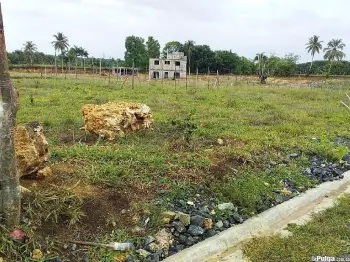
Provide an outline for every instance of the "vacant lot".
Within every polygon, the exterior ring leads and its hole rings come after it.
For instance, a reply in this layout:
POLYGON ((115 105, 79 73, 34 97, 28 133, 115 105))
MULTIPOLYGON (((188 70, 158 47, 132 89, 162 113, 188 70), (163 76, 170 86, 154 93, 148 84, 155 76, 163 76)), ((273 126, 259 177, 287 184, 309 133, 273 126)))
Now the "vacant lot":
POLYGON ((139 243, 146 236, 157 231, 162 225, 161 211, 172 210, 176 201, 182 200, 186 202, 198 197, 203 202, 209 201, 216 203, 232 202, 238 207, 241 215, 246 218, 264 210, 277 203, 275 191, 284 187, 281 181, 288 178, 300 192, 316 185, 315 181, 304 176, 301 171, 310 165, 310 158, 315 155, 331 161, 338 161, 345 152, 331 143, 336 138, 350 138, 350 112, 340 104, 350 83, 330 81, 321 88, 266 87, 239 82, 217 88, 191 84, 186 90, 184 82, 136 82, 136 89, 130 89, 130 82, 116 84, 114 78, 109 85, 108 78, 77 80, 31 78, 14 75, 13 83, 20 93, 20 107, 17 120, 18 124, 34 121, 42 122, 50 145, 53 176, 43 180, 33 179, 22 180, 22 184, 35 192, 23 200, 23 228, 30 237, 28 242, 22 246, 7 242, 0 246, 0 254, 19 260, 30 253, 35 247, 50 252, 47 257, 58 254, 76 262, 89 252, 91 261, 113 261, 117 255, 121 259, 125 254, 114 253, 98 248, 73 249, 67 240, 79 240, 103 242, 133 240, 139 243), (152 109, 154 121, 152 129, 129 135, 111 142, 103 141, 92 135, 86 135, 80 129, 83 125, 81 107, 85 104, 101 104, 109 101, 131 101, 145 103, 152 109), (288 158, 291 153, 297 153, 299 158, 288 158))

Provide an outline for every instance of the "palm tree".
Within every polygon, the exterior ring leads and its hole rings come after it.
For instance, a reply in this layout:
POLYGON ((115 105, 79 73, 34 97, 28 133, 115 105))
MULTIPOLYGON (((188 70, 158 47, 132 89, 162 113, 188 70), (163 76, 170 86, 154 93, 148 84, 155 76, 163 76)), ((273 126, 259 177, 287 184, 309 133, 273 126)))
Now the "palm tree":
POLYGON ((88 58, 89 54, 84 48, 81 48, 81 53, 79 54, 83 57, 84 65, 84 74, 86 71, 85 58, 88 58))
POLYGON ((37 48, 35 44, 31 41, 27 41, 24 45, 23 50, 24 54, 29 58, 29 62, 32 67, 33 64, 33 60, 34 54, 37 50, 37 48))
POLYGON ((310 53, 311 53, 312 59, 308 74, 310 73, 311 69, 313 64, 314 58, 315 53, 320 53, 320 50, 322 50, 322 43, 324 42, 319 40, 320 37, 315 35, 312 37, 310 37, 308 43, 306 44, 306 48, 309 54, 310 53))
POLYGON ((189 64, 188 67, 189 71, 189 75, 191 75, 191 59, 193 48, 194 50, 195 42, 192 40, 187 40, 189 41, 185 42, 184 46, 184 50, 187 55, 189 64))
POLYGON ((62 32, 58 32, 57 35, 53 35, 54 39, 54 41, 50 44, 52 44, 55 50, 55 70, 57 75, 57 61, 56 54, 57 56, 57 51, 59 51, 61 52, 62 60, 62 71, 63 69, 63 55, 66 49, 68 49, 69 46, 68 39, 62 32))
POLYGON ((264 75, 264 70, 266 66, 266 62, 268 61, 268 57, 266 56, 264 52, 262 53, 260 53, 256 54, 255 59, 254 57, 254 62, 257 62, 258 64, 259 76, 264 75))
POLYGON ((339 61, 343 59, 346 55, 345 54, 342 50, 344 49, 345 45, 342 41, 342 39, 333 39, 328 43, 327 48, 324 48, 325 56, 324 54, 324 59, 325 59, 331 62, 330 64, 329 73, 330 73, 332 65, 334 61, 335 60, 339 61))

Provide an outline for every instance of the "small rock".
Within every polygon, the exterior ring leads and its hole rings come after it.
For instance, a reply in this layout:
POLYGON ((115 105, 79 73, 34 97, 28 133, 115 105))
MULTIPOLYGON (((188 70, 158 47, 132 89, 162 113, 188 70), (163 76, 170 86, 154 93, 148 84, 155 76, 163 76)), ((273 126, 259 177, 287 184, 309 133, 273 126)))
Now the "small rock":
POLYGON ((127 212, 127 210, 126 209, 122 209, 121 212, 121 214, 126 214, 127 212))
POLYGON ((41 250, 37 249, 33 250, 32 254, 32 258, 38 260, 42 258, 43 256, 43 254, 41 250))
POLYGON ((300 155, 297 153, 293 153, 288 156, 291 158, 296 158, 300 155))
POLYGON ((162 217, 165 218, 170 218, 168 219, 173 220, 175 218, 176 214, 176 213, 171 211, 167 211, 167 212, 162 213, 162 217))
POLYGON ((304 172, 305 172, 306 175, 311 175, 312 173, 311 169, 310 168, 306 168, 304 172))
POLYGON ((191 225, 200 226, 200 227, 204 225, 203 224, 205 218, 201 216, 195 215, 196 216, 192 216, 190 222, 191 225))
POLYGON ((132 256, 127 257, 124 261, 125 262, 134 262, 134 260, 132 256))
POLYGON ((186 245, 187 237, 184 235, 180 235, 179 239, 179 243, 185 245, 186 245))
POLYGON ((180 221, 186 226, 190 225, 190 219, 191 219, 190 215, 180 212, 177 212, 175 218, 176 219, 178 219, 180 221))
POLYGON ((144 244, 144 246, 146 246, 156 241, 156 240, 153 236, 149 236, 145 239, 144 244))
POLYGON ((204 206, 206 207, 199 208, 201 209, 199 210, 201 213, 205 213, 210 214, 210 209, 209 211, 208 207, 204 206))
POLYGON ((272 166, 276 166, 277 164, 278 163, 274 161, 270 161, 270 163, 272 166))
POLYGON ((172 224, 178 233, 184 233, 186 232, 186 228, 184 224, 180 221, 174 221, 172 224))
POLYGON ((228 220, 224 220, 223 222, 223 226, 226 228, 229 228, 230 226, 230 222, 228 220))
POLYGON ((192 236, 189 236, 186 240, 186 246, 191 246, 195 244, 195 240, 194 239, 192 236))
POLYGON ((215 224, 216 227, 220 229, 224 226, 222 221, 221 220, 219 221, 215 224))
POLYGON ((244 221, 244 219, 240 216, 238 214, 234 214, 233 217, 233 219, 237 222, 242 224, 244 221))
POLYGON ((179 252, 183 250, 184 249, 184 245, 176 245, 176 251, 179 252))
POLYGON ((217 234, 216 233, 215 230, 211 229, 209 230, 205 233, 206 238, 207 237, 208 238, 213 236, 217 234))
POLYGON ((224 204, 219 204, 218 207, 219 210, 235 210, 236 208, 233 203, 222 203, 224 204))
POLYGON ((342 159, 344 161, 349 164, 350 164, 350 154, 345 155, 342 159))
POLYGON ((194 206, 195 205, 194 202, 190 201, 188 201, 187 204, 191 206, 194 206))
POLYGON ((145 258, 147 258, 150 254, 151 256, 151 253, 143 249, 140 249, 136 251, 139 255, 140 257, 145 258))
POLYGON ((148 250, 152 252, 153 253, 154 253, 162 249, 160 246, 155 243, 150 243, 148 246, 148 250))
POLYGON ((152 262, 159 262, 160 260, 160 254, 156 253, 155 254, 151 254, 149 257, 149 261, 152 262))
POLYGON ((195 237, 195 236, 199 236, 204 234, 204 229, 202 227, 198 226, 190 225, 190 226, 187 232, 192 236, 195 237))
POLYGON ((208 218, 206 218, 205 220, 204 218, 203 225, 205 229, 211 229, 213 227, 213 223, 212 219, 208 218))
POLYGON ((163 249, 169 249, 169 247, 173 242, 173 237, 171 233, 170 233, 165 229, 163 229, 159 231, 155 236, 156 241, 159 246, 163 249))

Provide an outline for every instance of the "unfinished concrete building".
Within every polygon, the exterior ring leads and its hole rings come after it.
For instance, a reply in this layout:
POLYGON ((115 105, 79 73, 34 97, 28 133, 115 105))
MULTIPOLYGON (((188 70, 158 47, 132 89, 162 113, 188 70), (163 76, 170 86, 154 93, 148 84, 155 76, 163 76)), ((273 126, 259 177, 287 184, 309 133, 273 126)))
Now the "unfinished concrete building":
POLYGON ((172 52, 174 53, 168 54, 166 58, 158 59, 154 58, 150 59, 149 64, 149 79, 156 79, 160 78, 167 79, 175 79, 186 78, 187 68, 187 58, 183 52, 172 52))

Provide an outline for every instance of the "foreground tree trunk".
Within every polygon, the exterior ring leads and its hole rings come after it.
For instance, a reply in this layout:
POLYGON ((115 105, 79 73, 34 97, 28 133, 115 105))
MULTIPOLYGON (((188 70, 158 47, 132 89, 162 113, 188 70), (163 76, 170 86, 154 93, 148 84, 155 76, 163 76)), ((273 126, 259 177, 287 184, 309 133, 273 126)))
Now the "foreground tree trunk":
POLYGON ((56 48, 55 51, 55 74, 57 77, 57 59, 56 48))
POLYGON ((314 56, 312 56, 312 59, 310 67, 308 72, 308 76, 311 72, 311 71, 313 64, 314 56))
POLYGON ((16 167, 14 145, 14 130, 16 118, 18 94, 11 84, 8 69, 8 64, 5 41, 4 30, 1 8, 1 3, 0 6, 0 87, 1 91, 0 108, 0 190, 0 214, 2 218, 7 226, 14 226, 19 224, 20 220, 20 189, 19 178, 16 167))

